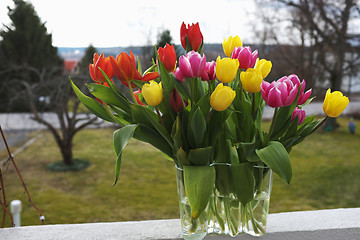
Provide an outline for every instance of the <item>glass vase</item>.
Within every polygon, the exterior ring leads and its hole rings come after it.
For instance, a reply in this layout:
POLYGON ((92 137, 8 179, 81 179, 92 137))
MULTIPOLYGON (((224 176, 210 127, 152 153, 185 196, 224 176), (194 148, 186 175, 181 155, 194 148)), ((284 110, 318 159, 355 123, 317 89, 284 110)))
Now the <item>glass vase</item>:
MULTIPOLYGON (((208 232, 211 233, 224 234, 232 236, 236 236, 240 233, 245 233, 254 236, 261 236, 265 234, 266 230, 267 217, 269 210, 269 206, 272 183, 272 171, 268 167, 260 166, 253 166, 253 173, 255 181, 255 186, 253 199, 244 205, 241 202, 231 190, 231 184, 237 184, 233 182, 229 185, 223 184, 223 186, 219 186, 219 184, 215 187, 214 194, 209 203, 209 221, 208 232)), ((226 173, 227 170, 230 176, 230 165, 224 165, 215 167, 218 172, 226 173)))
POLYGON ((183 238, 186 240, 201 240, 206 236, 208 227, 208 211, 209 203, 205 210, 195 221, 191 216, 191 210, 186 193, 185 189, 184 180, 184 173, 182 169, 176 167, 176 174, 177 186, 179 201, 180 218, 181 222, 183 238))

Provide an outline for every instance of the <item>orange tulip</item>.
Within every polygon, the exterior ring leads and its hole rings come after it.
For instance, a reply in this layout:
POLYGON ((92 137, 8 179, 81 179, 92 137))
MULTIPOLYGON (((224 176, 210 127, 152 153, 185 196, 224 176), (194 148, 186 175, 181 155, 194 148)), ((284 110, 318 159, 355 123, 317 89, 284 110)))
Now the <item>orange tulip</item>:
POLYGON ((89 64, 89 69, 90 75, 92 79, 93 80, 97 82, 103 83, 106 82, 105 78, 99 69, 100 68, 104 71, 109 78, 110 80, 114 75, 114 73, 110 62, 110 58, 108 57, 104 57, 104 54, 99 55, 98 53, 95 53, 93 57, 93 64, 89 64))
POLYGON ((116 59, 114 57, 110 56, 110 60, 114 73, 119 80, 123 81, 130 82, 133 80, 149 81, 158 78, 159 76, 158 72, 151 72, 143 76, 137 71, 136 66, 135 58, 131 50, 130 53, 130 57, 127 53, 123 52, 118 55, 116 59))

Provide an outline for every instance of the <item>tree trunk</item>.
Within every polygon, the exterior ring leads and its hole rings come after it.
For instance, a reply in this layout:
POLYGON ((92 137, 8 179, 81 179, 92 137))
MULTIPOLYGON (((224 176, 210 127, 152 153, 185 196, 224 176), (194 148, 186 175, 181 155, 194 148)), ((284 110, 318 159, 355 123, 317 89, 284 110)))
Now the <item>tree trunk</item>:
POLYGON ((70 137, 64 136, 64 138, 62 140, 61 148, 61 152, 64 164, 69 166, 74 164, 73 158, 72 147, 72 137, 70 137))

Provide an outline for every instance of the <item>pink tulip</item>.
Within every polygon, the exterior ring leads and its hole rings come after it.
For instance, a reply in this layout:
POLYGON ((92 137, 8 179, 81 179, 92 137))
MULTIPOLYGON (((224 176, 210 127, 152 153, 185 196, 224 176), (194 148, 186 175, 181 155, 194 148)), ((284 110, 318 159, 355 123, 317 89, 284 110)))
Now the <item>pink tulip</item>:
POLYGON ((232 53, 231 58, 234 59, 238 59, 239 63, 239 68, 240 68, 245 70, 249 68, 253 68, 256 62, 258 54, 258 51, 256 50, 253 52, 251 52, 251 48, 249 47, 235 47, 232 53))
POLYGON ((214 61, 210 61, 212 62, 206 62, 206 69, 201 76, 201 79, 204 81, 211 81, 215 79, 216 77, 216 70, 215 72, 216 66, 216 62, 214 61))
POLYGON ((262 96, 265 101, 269 106, 274 108, 288 106, 292 104, 296 97, 298 92, 298 85, 293 83, 286 75, 278 80, 271 83, 264 81, 262 82, 261 87, 261 92, 262 96))
POLYGON ((199 53, 192 50, 185 55, 187 56, 180 56, 179 61, 179 66, 181 73, 184 77, 191 78, 196 78, 201 76, 206 69, 206 56, 203 54, 202 58, 199 53))
POLYGON ((174 73, 175 77, 177 80, 182 82, 186 81, 184 76, 182 75, 179 67, 177 67, 174 73))
POLYGON ((292 114, 291 119, 291 121, 294 121, 297 117, 298 119, 298 125, 300 125, 304 122, 305 118, 305 114, 306 115, 304 110, 300 109, 297 106, 292 114))
POLYGON ((309 91, 304 92, 305 90, 306 83, 304 79, 300 84, 300 81, 297 75, 293 74, 288 76, 293 83, 298 85, 299 87, 301 83, 301 87, 299 97, 297 103, 297 105, 301 105, 305 103, 309 98, 311 94, 312 90, 312 89, 307 90, 309 91))

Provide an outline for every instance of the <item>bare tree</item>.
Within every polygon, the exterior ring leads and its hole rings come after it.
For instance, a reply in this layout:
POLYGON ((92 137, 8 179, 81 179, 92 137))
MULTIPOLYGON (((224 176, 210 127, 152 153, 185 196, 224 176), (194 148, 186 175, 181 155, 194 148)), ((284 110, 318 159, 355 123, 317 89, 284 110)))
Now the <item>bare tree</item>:
POLYGON ((285 48, 279 48, 279 53, 282 53, 282 57, 302 75, 312 87, 316 86, 323 87, 329 87, 333 90, 341 90, 344 76, 348 76, 351 71, 360 71, 355 67, 359 65, 359 29, 355 32, 350 27, 352 20, 359 17, 359 2, 355 0, 281 0, 274 1, 261 0, 257 0, 259 8, 262 9, 262 15, 267 37, 277 44, 284 44, 284 42, 293 47, 291 52, 289 47, 285 48))
MULTIPOLYGON (((32 119, 45 126, 52 134, 60 150, 63 160, 66 165, 71 165, 74 163, 73 159, 72 144, 75 134, 90 124, 98 124, 98 118, 93 116, 88 112, 81 112, 79 108, 80 102, 76 97, 69 83, 67 73, 58 68, 37 70, 37 68, 26 66, 14 66, 4 71, 13 72, 21 72, 26 71, 33 76, 37 76, 38 81, 35 83, 31 83, 26 79, 20 77, 14 78, 15 74, 8 74, 13 77, 8 82, 12 82, 12 86, 19 86, 14 88, 8 88, 8 91, 12 91, 12 97, 9 102, 15 101, 21 98, 26 106, 27 104, 32 114, 32 119), (58 122, 54 122, 45 118, 44 111, 49 111, 55 114, 58 122), (11 90, 16 89, 16 91, 11 90)), ((75 75, 76 81, 85 81, 89 76, 75 75)), ((5 74, 0 75, 5 76, 5 74)))

